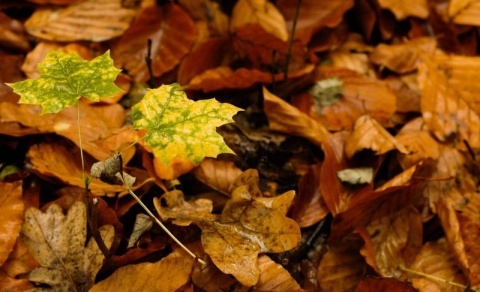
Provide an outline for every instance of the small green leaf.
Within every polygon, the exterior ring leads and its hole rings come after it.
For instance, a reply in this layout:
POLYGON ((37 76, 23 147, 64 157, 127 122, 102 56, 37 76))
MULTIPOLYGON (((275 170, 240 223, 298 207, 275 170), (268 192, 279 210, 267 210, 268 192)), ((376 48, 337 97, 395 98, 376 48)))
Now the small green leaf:
POLYGON ((42 105, 42 113, 56 113, 67 107, 74 105, 78 100, 82 96, 97 102, 100 98, 111 97, 122 90, 113 83, 121 70, 114 67, 108 51, 104 54, 89 61, 84 60, 76 54, 59 51, 51 51, 46 56, 44 61, 39 64, 40 77, 36 79, 31 79, 16 83, 8 84, 15 92, 21 96, 19 103, 32 104, 38 104, 42 105))
POLYGON ((152 147, 155 156, 159 158, 166 167, 174 157, 179 156, 187 159, 197 164, 205 157, 215 157, 221 153, 234 153, 225 143, 222 136, 217 133, 215 128, 227 123, 233 122, 232 116, 242 109, 226 103, 221 103, 214 99, 195 101, 189 100, 178 84, 164 85, 156 89, 148 91, 142 101, 132 107, 133 128, 138 129, 148 129, 145 139, 146 144, 152 147))

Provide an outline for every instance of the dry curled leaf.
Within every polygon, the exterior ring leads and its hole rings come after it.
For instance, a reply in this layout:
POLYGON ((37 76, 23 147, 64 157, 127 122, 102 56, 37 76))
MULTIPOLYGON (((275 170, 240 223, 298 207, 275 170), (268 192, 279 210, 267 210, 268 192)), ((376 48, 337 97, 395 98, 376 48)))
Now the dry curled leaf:
MULTIPOLYGON (((96 274, 102 266, 104 257, 93 238, 85 245, 87 232, 86 227, 86 211, 84 203, 76 202, 65 216, 60 206, 54 204, 44 213, 35 208, 29 208, 25 214, 25 221, 22 227, 22 238, 35 258, 42 266, 35 269, 27 275, 30 281, 47 284, 53 289, 62 290, 77 290, 84 291, 93 286, 96 274)), ((113 226, 105 225, 98 229, 108 249, 112 242, 114 234, 113 226)))
POLYGON ((6 261, 10 253, 13 249, 16 241, 19 234, 23 218, 24 206, 22 199, 22 186, 21 181, 16 181, 18 182, 10 183, 0 182, 0 229, 2 232, 0 235, 0 267, 6 261))

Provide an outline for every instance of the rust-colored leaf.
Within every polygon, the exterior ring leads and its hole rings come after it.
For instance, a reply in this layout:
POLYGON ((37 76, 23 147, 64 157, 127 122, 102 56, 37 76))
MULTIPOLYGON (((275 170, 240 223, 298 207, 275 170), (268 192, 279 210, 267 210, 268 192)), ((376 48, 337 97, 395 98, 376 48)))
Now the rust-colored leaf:
POLYGON ((242 172, 232 161, 213 159, 214 158, 205 158, 191 173, 200 181, 219 192, 225 195, 230 195, 229 188, 230 190, 230 186, 234 181, 242 172))
POLYGON ((369 292, 378 291, 401 292, 414 292, 418 290, 409 285, 394 278, 387 278, 369 277, 365 277, 360 283, 355 291, 356 292, 369 292))
POLYGON ((271 93, 265 88, 263 88, 264 104, 264 109, 269 121, 270 129, 281 132, 290 134, 292 135, 304 137, 316 145, 320 147, 329 134, 325 127, 282 99, 271 93))
POLYGON ((274 292, 287 291, 303 291, 299 285, 291 275, 280 265, 271 260, 267 255, 263 255, 258 258, 258 262, 260 271, 260 276, 259 280, 255 286, 253 287, 251 291, 270 291, 274 292))
MULTIPOLYGON (((332 1, 320 0, 304 0, 300 8, 295 34, 295 38, 301 39, 304 44, 309 42, 313 34, 323 27, 327 27, 331 28, 337 26, 342 20, 344 13, 354 6, 354 1, 350 0, 332 1)), ((288 25, 291 31, 293 24, 295 12, 296 2, 288 0, 281 0, 277 2, 279 9, 285 16, 288 25)))
POLYGON ((349 238, 341 242, 335 242, 331 244, 328 252, 323 256, 319 266, 317 275, 319 284, 321 291, 352 291, 356 288, 362 277, 365 266, 365 261, 360 254, 361 240, 349 238))
POLYGON ((371 52, 370 59, 373 63, 384 66, 398 73, 406 73, 416 70, 421 53, 432 55, 436 48, 437 44, 435 39, 426 37, 414 39, 407 43, 391 45, 380 44, 371 52))
POLYGON ((142 291, 176 291, 182 288, 188 281, 194 262, 193 258, 180 248, 175 248, 173 252, 161 260, 154 263, 144 263, 122 267, 118 269, 110 276, 106 279, 94 285, 90 291, 115 292, 124 290, 127 286, 129 290, 142 291))
POLYGON ((425 121, 436 138, 443 142, 447 142, 456 139, 460 140, 464 139, 468 141, 473 148, 480 147, 480 121, 478 105, 478 97, 475 92, 478 92, 478 80, 474 77, 480 70, 480 58, 476 57, 447 56, 437 55, 433 57, 422 55, 422 62, 419 66, 419 82, 421 90, 421 110, 425 121), (464 72, 470 72, 467 76, 464 72))
POLYGON ((0 182, 0 230, 3 230, 0 234, 0 267, 6 261, 10 253, 13 249, 18 236, 20 232, 21 225, 23 220, 24 205, 22 199, 22 185, 21 180, 13 183, 8 183, 0 182))
MULTIPOLYGON (((445 239, 441 239, 435 242, 429 242, 424 245, 420 251, 411 267, 414 270, 449 281, 451 281, 463 285, 467 285, 467 279, 462 273, 446 243, 445 239)), ((411 279, 413 286, 422 292, 433 291, 464 291, 463 288, 453 286, 446 283, 423 277, 419 275, 411 274, 411 279)))
POLYGON ((352 158, 354 154, 365 149, 373 150, 377 155, 379 155, 395 149, 402 153, 408 153, 407 149, 385 130, 378 122, 368 115, 364 115, 356 120, 353 131, 348 137, 345 142, 345 152, 348 158, 352 158))
POLYGON ((277 7, 270 2, 265 0, 238 0, 232 12, 231 23, 231 31, 245 24, 251 23, 258 24, 264 28, 268 32, 274 35, 284 41, 288 40, 288 34, 285 20, 282 14, 278 11, 277 7))
POLYGON ((111 39, 120 35, 129 27, 131 21, 136 13, 135 9, 122 7, 122 0, 87 0, 76 3, 64 8, 52 7, 44 7, 37 9, 31 17, 25 23, 26 30, 31 34, 37 37, 48 40, 65 42, 69 41, 86 40, 99 42, 111 39))
POLYGON ((150 78, 145 59, 148 52, 147 40, 151 39, 152 43, 151 50, 152 68, 154 76, 159 76, 173 69, 189 51, 194 42, 195 38, 194 24, 191 18, 182 8, 175 4, 171 4, 161 7, 154 5, 143 9, 127 31, 115 43, 112 47, 112 58, 115 62, 116 67, 120 67, 125 68, 135 81, 146 81, 150 78))

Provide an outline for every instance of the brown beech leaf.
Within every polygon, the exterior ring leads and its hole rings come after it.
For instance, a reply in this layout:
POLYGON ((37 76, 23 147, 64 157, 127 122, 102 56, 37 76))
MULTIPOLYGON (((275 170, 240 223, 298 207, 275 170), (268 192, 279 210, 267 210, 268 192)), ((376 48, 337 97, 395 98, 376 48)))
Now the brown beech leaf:
POLYGON ((435 160, 440 156, 440 148, 438 143, 434 140, 425 124, 423 118, 419 117, 408 122, 398 133, 395 137, 400 144, 405 145, 408 152, 407 154, 401 153, 397 153, 398 160, 402 167, 406 169, 416 164, 429 158, 435 160))
POLYGON ((287 270, 284 269, 281 265, 276 263, 270 259, 267 255, 261 255, 258 259, 258 263, 260 271, 260 275, 259 280, 256 285, 252 287, 251 291, 269 291, 273 292, 288 291, 303 291, 300 286, 290 274, 287 270))
MULTIPOLYGON (((405 278, 402 271, 399 268, 406 265, 409 261, 404 254, 406 250, 413 249, 417 249, 421 246, 423 233, 422 220, 421 215, 412 208, 406 208, 401 211, 372 221, 366 228, 366 233, 360 233, 366 242, 370 240, 373 247, 373 253, 374 267, 379 274, 385 277, 394 277, 398 279, 405 278)), ((361 254, 369 254, 364 247, 361 254)))
POLYGON ((365 262, 360 253, 360 249, 362 241, 357 238, 349 237, 340 242, 332 242, 329 246, 328 252, 323 256, 319 266, 317 274, 319 286, 322 291, 332 291, 336 292, 345 291, 354 291, 361 279, 365 268, 365 262))
POLYGON ((175 4, 169 4, 161 7, 155 5, 147 7, 143 9, 127 31, 118 39, 112 47, 112 58, 115 62, 115 66, 125 68, 135 81, 146 81, 150 78, 145 58, 148 52, 147 40, 151 39, 152 43, 151 50, 152 68, 154 76, 159 76, 173 69, 189 51, 195 40, 195 29, 193 21, 187 13, 179 6, 175 4))
POLYGON ((264 28, 268 32, 279 38, 280 40, 287 41, 289 35, 287 29, 285 20, 282 14, 279 12, 277 7, 272 3, 266 0, 238 0, 234 7, 232 13, 230 25, 232 31, 241 26, 249 23, 258 24, 264 28))
POLYGON ((162 220, 165 221, 173 218, 172 224, 173 223, 180 226, 186 226, 190 225, 192 221, 212 221, 218 218, 216 215, 211 214, 213 208, 212 201, 207 199, 198 199, 192 202, 186 202, 182 191, 178 190, 174 190, 165 193, 160 198, 154 197, 154 203, 155 207, 162 220))
POLYGON ((263 88, 264 104, 264 111, 269 121, 270 129, 276 131, 306 138, 314 144, 320 147, 329 134, 325 127, 282 99, 271 93, 265 88, 265 87, 263 88))
POLYGON ((144 263, 124 266, 118 269, 110 276, 106 279, 94 285, 90 291, 95 292, 115 292, 127 289, 133 291, 181 291, 181 288, 189 281, 190 275, 194 262, 193 258, 180 248, 174 248, 173 252, 158 262, 152 263, 144 263))
MULTIPOLYGON (((29 208, 25 214, 25 221, 22 227, 22 238, 35 258, 42 266, 35 269, 27 275, 30 281, 47 284, 53 289, 62 290, 88 290, 94 283, 95 276, 103 264, 104 257, 93 238, 85 245, 87 231, 86 226, 86 210, 83 202, 77 202, 71 207, 66 216, 58 205, 53 205, 44 213, 35 208, 29 208)), ((114 228, 108 224, 99 228, 101 236, 107 247, 111 245, 114 234, 114 228)))
MULTIPOLYGON (((339 95, 333 99, 325 101, 321 101, 322 91, 315 94, 312 87, 311 92, 306 92, 296 95, 292 100, 292 104, 310 116, 324 125, 328 129, 332 131, 336 131, 344 129, 350 129, 358 118, 367 113, 373 118, 384 125, 389 125, 396 108, 396 96, 387 88, 383 82, 364 76, 347 69, 320 66, 315 73, 315 80, 319 81, 332 78, 337 78, 341 85, 339 95)), ((323 95, 331 96, 326 91, 323 95)))
MULTIPOLYGON (((451 281, 466 286, 468 281, 457 264, 453 255, 444 239, 443 238, 435 242, 428 242, 422 247, 410 269, 417 271, 449 281, 451 281)), ((465 291, 464 288, 454 286, 449 284, 413 274, 410 274, 413 286, 421 292, 438 291, 456 291, 458 292, 465 291)))
POLYGON ((453 206, 453 201, 447 198, 437 202, 437 213, 445 233, 447 242, 461 268, 464 270, 472 286, 480 287, 480 254, 475 244, 480 238, 480 226, 478 222, 476 222, 460 213, 456 212, 453 206))
POLYGON ((477 94, 479 86, 478 80, 474 77, 480 70, 480 58, 476 57, 468 57, 435 55, 434 57, 422 55, 418 76, 421 92, 421 108, 422 114, 426 123, 436 138, 443 142, 455 140, 467 140, 473 149, 480 147, 480 129, 479 102, 477 94), (464 73, 469 71, 468 75, 464 73))
POLYGON ((128 27, 136 13, 135 9, 123 7, 121 0, 88 0, 75 3, 65 8, 53 7, 43 7, 36 9, 30 18, 25 23, 26 30, 31 34, 37 37, 48 40, 66 42, 70 41, 85 40, 98 42, 105 41, 123 34, 128 27))
POLYGON ((11 277, 16 277, 22 274, 25 274, 31 271, 35 268, 41 266, 33 257, 25 244, 22 240, 17 240, 13 250, 10 254, 7 260, 1 267, 0 271, 4 271, 11 277))
POLYGON ((236 279, 227 274, 220 271, 213 263, 208 256, 205 260, 206 264, 202 265, 196 265, 192 276, 192 280, 195 285, 201 288, 206 291, 226 291, 231 286, 235 283, 237 283, 236 279))
POLYGON ((210 255, 211 259, 222 272, 233 275, 238 281, 247 286, 255 285, 259 281, 260 271, 258 265, 258 254, 262 252, 270 252, 277 253, 293 249, 299 242, 301 237, 299 228, 295 221, 285 216, 294 196, 294 192, 290 191, 278 196, 270 198, 258 198, 251 195, 241 187, 237 187, 232 193, 231 198, 226 204, 219 218, 213 222, 196 222, 202 229, 202 244, 206 253, 210 255))
POLYGON ((374 119, 368 115, 363 115, 355 122, 353 131, 348 137, 345 142, 345 152, 348 158, 352 158, 354 154, 363 150, 368 149, 373 151, 378 155, 382 154, 395 149, 404 154, 408 152, 404 145, 401 144, 390 134, 374 119))
POLYGON ((435 39, 427 37, 411 39, 408 43, 390 45, 384 44, 380 44, 370 53, 370 60, 375 64, 384 66, 393 71, 399 73, 405 73, 413 71, 417 68, 421 52, 432 56, 436 48, 437 44, 435 39))
POLYGON ((15 19, 11 18, 2 12, 0 15, 0 27, 2 28, 0 32, 0 44, 4 47, 8 48, 22 51, 27 52, 30 50, 30 45, 22 23, 15 19))
POLYGON ((32 283, 31 283, 26 279, 17 279, 8 275, 6 272, 1 269, 0 270, 0 287, 2 287, 2 290, 7 291, 30 291, 34 290, 34 287, 32 283))
POLYGON ((394 278, 386 278, 370 277, 366 277, 362 279, 355 292, 365 292, 378 291, 401 292, 414 292, 418 290, 409 285, 394 278))
POLYGON ((229 190, 230 186, 233 182, 242 172, 238 167, 236 167, 234 162, 225 160, 220 160, 206 157, 196 168, 192 169, 192 173, 195 177, 198 180, 215 190, 225 195, 229 196, 230 192, 229 190))
POLYGON ((378 2, 381 8, 390 10, 395 16, 397 20, 403 20, 408 17, 412 16, 424 19, 428 17, 429 13, 429 8, 427 0, 419 0, 421 1, 415 0, 399 1, 391 0, 379 0, 378 2))
MULTIPOLYGON (((333 1, 317 0, 304 0, 301 5, 297 22, 295 34, 295 38, 299 39, 306 45, 310 40, 312 35, 323 27, 336 27, 342 20, 344 13, 354 6, 354 1, 350 0, 333 1)), ((295 16, 295 12, 296 2, 289 0, 280 0, 276 2, 279 9, 286 17, 290 32, 291 30, 295 16)))
POLYGON ((480 2, 473 0, 452 0, 448 6, 448 15, 452 21, 456 24, 466 25, 479 26, 480 22, 477 16, 480 11, 480 2))
POLYGON ((208 23, 208 27, 211 36, 217 36, 226 37, 228 34, 228 25, 229 19, 227 15, 222 11, 218 3, 214 1, 210 0, 205 1, 187 0, 180 0, 179 3, 188 13, 195 20, 200 20, 208 23))
POLYGON ((315 164, 309 168, 309 170, 300 180, 298 184, 298 193, 292 212, 292 218, 298 223, 301 228, 307 227, 319 222, 323 218, 328 215, 329 211, 323 198, 320 191, 321 164, 315 164))
POLYGON ((22 198, 22 181, 19 181, 11 183, 0 182, 0 230, 3 230, 0 234, 0 267, 6 261, 10 253, 13 249, 18 237, 23 219, 24 206, 22 198))

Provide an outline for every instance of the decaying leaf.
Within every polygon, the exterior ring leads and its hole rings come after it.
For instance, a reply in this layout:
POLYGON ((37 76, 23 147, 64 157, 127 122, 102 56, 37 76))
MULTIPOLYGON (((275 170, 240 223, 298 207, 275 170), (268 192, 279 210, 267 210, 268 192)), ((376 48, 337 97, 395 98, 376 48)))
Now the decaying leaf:
MULTIPOLYGON (((29 208, 25 214, 25 221, 22 227, 22 238, 35 258, 42 266, 33 270, 28 276, 28 280, 39 283, 43 283, 54 289, 66 291, 71 290, 77 290, 84 291, 93 286, 96 275, 103 263, 104 257, 97 245, 95 240, 91 239, 85 248, 86 234, 86 214, 85 205, 81 202, 77 202, 70 209, 66 216, 58 205, 53 205, 44 213, 35 208, 29 208)), ((111 245, 114 234, 113 226, 104 225, 99 230, 107 247, 111 245)))
POLYGON ((127 248, 133 247, 138 241, 141 235, 145 232, 151 229, 153 225, 153 222, 151 217, 142 213, 141 213, 136 216, 136 218, 133 230, 131 236, 130 236, 127 248))
POLYGON ((36 10, 34 14, 29 18, 25 24, 27 31, 31 34, 44 39, 55 41, 69 41, 86 40, 99 42, 107 40, 123 34, 129 26, 131 21, 136 13, 135 9, 123 7, 121 0, 87 0, 78 2, 64 8, 54 7, 44 7, 36 10))
POLYGON ((189 281, 189 277, 194 263, 194 259, 184 251, 177 247, 171 254, 159 261, 154 263, 144 263, 122 267, 118 269, 109 277, 93 286, 90 291, 95 292, 116 292, 127 289, 134 291, 178 291, 189 281))
POLYGON ((70 54, 59 51, 51 51, 39 65, 40 77, 36 79, 30 79, 15 83, 9 85, 21 96, 20 103, 33 104, 38 104, 42 105, 42 113, 57 113, 66 107, 70 107, 76 103, 81 96, 85 97, 97 102, 100 98, 112 96, 121 91, 113 82, 120 71, 113 66, 113 62, 108 52, 90 61, 84 60, 75 54, 70 54))
POLYGON ((205 157, 215 157, 221 153, 234 153, 223 141, 223 137, 216 133, 216 127, 233 121, 232 116, 241 109, 226 103, 220 103, 214 99, 195 101, 189 100, 178 84, 171 85, 163 85, 157 89, 148 91, 143 100, 132 108, 132 117, 134 129, 148 129, 145 139, 146 144, 152 147, 154 154, 166 167, 175 156, 186 158, 197 165, 205 157))
POLYGON ((10 253, 13 249, 18 236, 19 235, 23 217, 24 208, 24 204, 22 200, 22 187, 21 180, 13 183, 8 183, 0 182, 0 229, 2 232, 0 235, 0 267, 6 261, 10 253))
POLYGON ((94 163, 91 168, 91 173, 92 177, 97 178, 104 182, 111 184, 124 185, 129 188, 133 185, 136 179, 127 173, 123 171, 122 158, 121 154, 116 154, 111 157, 105 160, 94 163))

